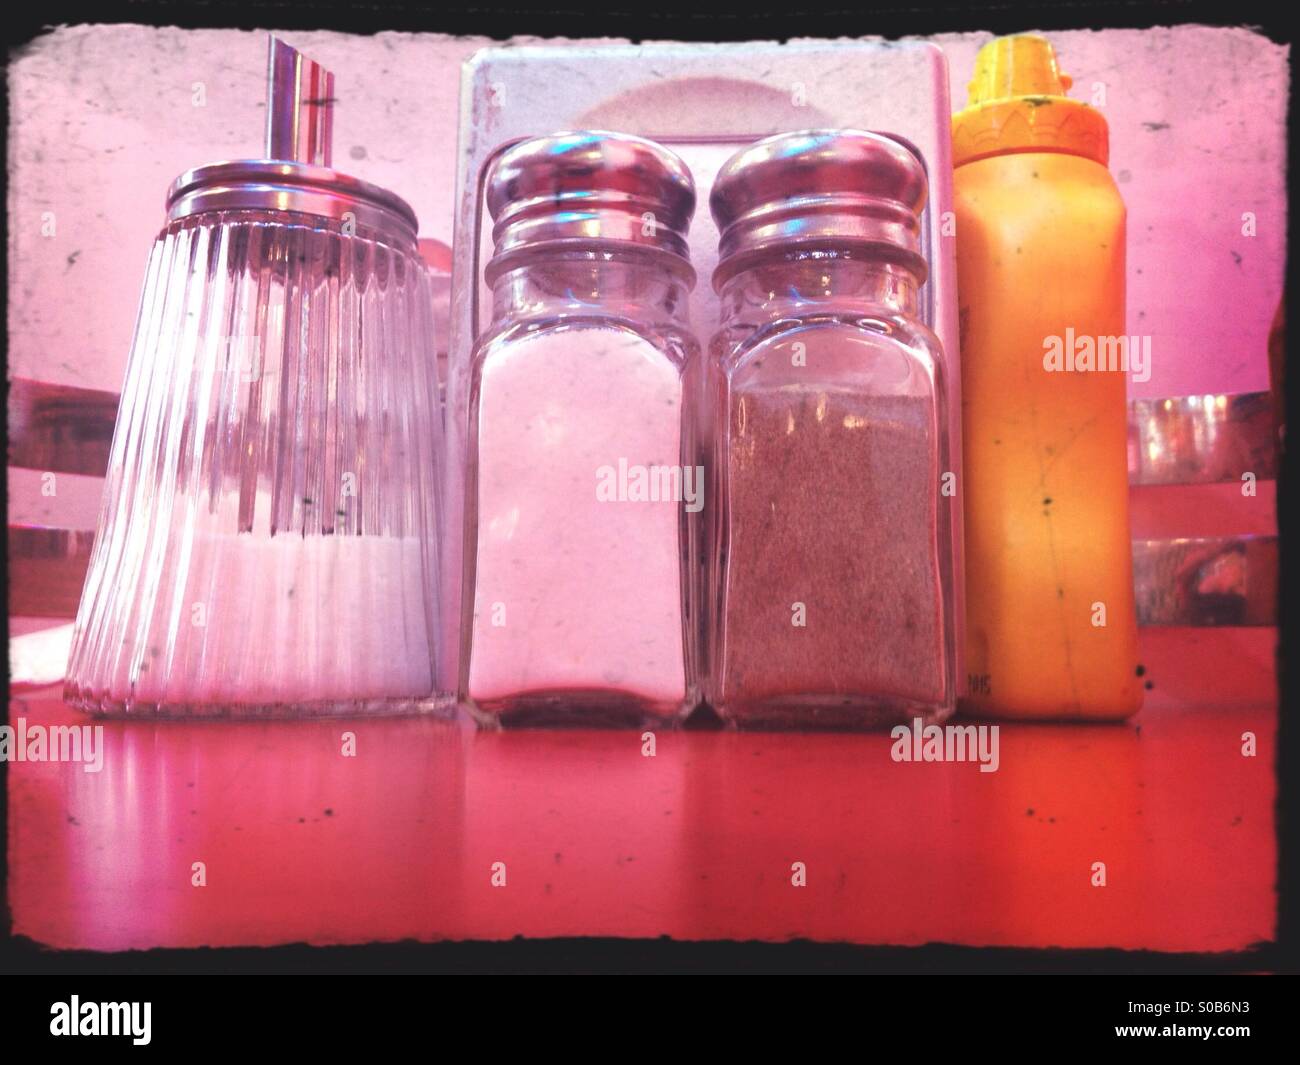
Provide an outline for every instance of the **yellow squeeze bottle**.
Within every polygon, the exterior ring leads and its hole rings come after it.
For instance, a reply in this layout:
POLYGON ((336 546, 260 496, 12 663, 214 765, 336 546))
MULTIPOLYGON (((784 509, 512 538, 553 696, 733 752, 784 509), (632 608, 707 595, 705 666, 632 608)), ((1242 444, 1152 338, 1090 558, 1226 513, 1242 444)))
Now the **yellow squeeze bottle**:
POLYGON ((953 147, 962 383, 967 629, 962 708, 974 714, 1029 719, 1124 719, 1141 707, 1128 507, 1126 373, 1135 352, 1125 334, 1125 208, 1108 168, 1108 127, 1098 111, 1064 95, 1071 80, 1059 72, 1051 43, 1038 35, 997 38, 979 51, 968 106, 953 117, 953 147))

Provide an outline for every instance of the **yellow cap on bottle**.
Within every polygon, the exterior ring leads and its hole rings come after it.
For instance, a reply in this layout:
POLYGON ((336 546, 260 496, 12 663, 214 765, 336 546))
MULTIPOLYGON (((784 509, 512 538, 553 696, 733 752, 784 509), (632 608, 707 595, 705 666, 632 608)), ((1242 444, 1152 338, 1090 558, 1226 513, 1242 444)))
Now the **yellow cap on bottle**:
POLYGON ((968 85, 968 106, 954 115, 952 130, 954 167, 996 154, 1032 151, 1059 151, 1083 156, 1107 165, 1109 140, 1107 121, 1097 110, 1065 95, 1073 80, 1059 70, 1052 44, 1040 35, 1022 34, 993 39, 978 52, 973 80, 968 85))

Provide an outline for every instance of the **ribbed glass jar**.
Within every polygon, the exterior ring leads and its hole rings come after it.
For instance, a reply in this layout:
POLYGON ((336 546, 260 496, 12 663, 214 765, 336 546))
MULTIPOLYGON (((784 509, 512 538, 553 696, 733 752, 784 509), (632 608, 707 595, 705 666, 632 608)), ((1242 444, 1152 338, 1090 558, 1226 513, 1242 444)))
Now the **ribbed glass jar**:
POLYGON ((151 255, 112 450, 97 538, 75 629, 65 698, 88 712, 141 715, 294 715, 451 709, 455 700, 435 689, 438 631, 438 460, 442 454, 430 288, 413 243, 317 215, 266 210, 203 211, 172 222, 160 233, 151 255))

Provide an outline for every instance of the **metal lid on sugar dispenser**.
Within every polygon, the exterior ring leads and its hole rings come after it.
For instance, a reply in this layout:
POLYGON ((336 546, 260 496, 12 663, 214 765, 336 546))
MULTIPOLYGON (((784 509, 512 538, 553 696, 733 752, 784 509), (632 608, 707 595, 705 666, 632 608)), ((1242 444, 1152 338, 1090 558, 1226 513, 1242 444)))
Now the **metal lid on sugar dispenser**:
POLYGON ((717 173, 709 203, 720 233, 719 264, 713 279, 717 288, 755 257, 774 248, 840 248, 852 245, 875 247, 880 253, 896 258, 924 280, 927 270, 920 252, 920 215, 928 195, 925 169, 914 152, 892 137, 858 130, 838 129, 791 132, 764 138, 733 155, 717 173))
POLYGON ((167 196, 167 217, 170 222, 206 211, 266 210, 297 212, 342 222, 349 220, 390 240, 412 245, 417 239, 418 221, 407 202, 385 189, 334 170, 331 165, 334 75, 272 35, 268 45, 266 158, 213 163, 187 171, 174 181, 167 196))
POLYGON ((489 275, 500 272, 521 251, 545 245, 559 246, 597 241, 660 250, 689 261, 687 235, 697 196, 689 169, 677 155, 654 142, 632 135, 601 131, 570 131, 522 141, 505 150, 491 166, 487 181, 487 206, 493 222, 494 257, 488 268, 489 275))

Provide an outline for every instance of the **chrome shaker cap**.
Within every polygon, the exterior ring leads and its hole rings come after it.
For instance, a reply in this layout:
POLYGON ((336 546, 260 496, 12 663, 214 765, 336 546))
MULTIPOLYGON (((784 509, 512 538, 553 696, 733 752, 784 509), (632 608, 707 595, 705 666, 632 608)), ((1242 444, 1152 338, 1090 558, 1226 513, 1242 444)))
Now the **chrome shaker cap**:
POLYGON ((515 253, 543 245, 564 245, 596 241, 656 249, 689 261, 687 234, 697 198, 689 169, 676 154, 649 140, 627 134, 599 131, 571 131, 525 140, 510 147, 494 161, 487 178, 487 206, 494 223, 493 235, 495 254, 488 273, 498 273, 515 253))
POLYGON ((213 163, 187 171, 174 181, 167 196, 167 217, 170 222, 201 212, 255 209, 299 212, 372 229, 387 239, 414 245, 419 225, 412 209, 404 200, 385 189, 334 170, 331 165, 334 75, 272 35, 268 47, 266 158, 213 163))
POLYGON ((927 198, 927 178, 920 160, 909 148, 888 136, 851 129, 797 131, 764 138, 734 154, 717 173, 709 203, 720 233, 719 264, 713 279, 717 288, 758 255, 774 248, 836 248, 866 245, 905 264, 924 280, 927 270, 920 252, 920 215, 927 198))

